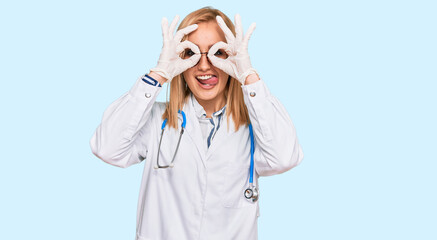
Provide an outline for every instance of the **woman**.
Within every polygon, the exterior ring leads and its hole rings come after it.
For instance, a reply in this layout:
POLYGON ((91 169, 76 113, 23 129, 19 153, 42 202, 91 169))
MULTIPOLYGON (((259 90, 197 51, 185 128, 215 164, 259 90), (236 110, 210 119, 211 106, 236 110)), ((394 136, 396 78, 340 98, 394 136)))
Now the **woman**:
POLYGON ((257 196, 258 177, 282 173, 296 166, 304 156, 298 143, 294 127, 285 109, 270 92, 251 65, 247 49, 249 38, 256 25, 251 25, 247 33, 243 35, 240 16, 235 17, 235 28, 230 19, 217 9, 203 8, 189 14, 181 23, 175 35, 174 30, 178 21, 177 16, 169 26, 165 17, 162 22, 164 43, 157 66, 148 74, 138 79, 133 87, 106 110, 102 121, 91 140, 91 146, 93 153, 107 163, 121 167, 127 167, 145 160, 137 214, 137 240, 175 239, 257 239, 257 218, 259 214, 257 196), (170 82, 170 98, 168 103, 154 102, 163 85, 170 82), (254 168, 252 184, 250 170, 252 164, 254 168))

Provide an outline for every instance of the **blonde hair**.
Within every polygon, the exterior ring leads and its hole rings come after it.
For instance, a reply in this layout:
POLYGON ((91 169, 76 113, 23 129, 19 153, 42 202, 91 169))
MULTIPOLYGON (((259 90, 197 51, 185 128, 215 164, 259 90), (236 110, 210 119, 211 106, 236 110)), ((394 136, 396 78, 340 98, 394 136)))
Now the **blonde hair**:
MULTIPOLYGON (((226 100, 226 114, 228 125, 229 127, 229 119, 231 116, 236 130, 238 130, 240 126, 249 124, 249 117, 247 108, 244 102, 243 91, 242 93, 241 84, 235 79, 229 76, 229 80, 225 88, 224 92, 226 100)), ((166 109, 162 117, 163 119, 167 118, 168 120, 167 124, 172 127, 177 129, 178 114, 178 110, 183 109, 183 105, 186 103, 191 92, 184 79, 183 74, 174 77, 170 84, 170 99, 166 103, 166 109)), ((189 14, 184 18, 178 28, 178 30, 193 24, 197 24, 203 22, 216 21, 216 16, 221 16, 228 27, 235 36, 235 27, 231 20, 223 13, 216 9, 209 7, 204 7, 189 14)))

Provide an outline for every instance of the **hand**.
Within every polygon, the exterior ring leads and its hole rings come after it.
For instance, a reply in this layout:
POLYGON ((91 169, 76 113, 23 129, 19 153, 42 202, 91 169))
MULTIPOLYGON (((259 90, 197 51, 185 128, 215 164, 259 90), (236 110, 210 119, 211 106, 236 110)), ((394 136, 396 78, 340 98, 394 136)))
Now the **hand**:
POLYGON ((185 41, 181 42, 181 39, 186 35, 192 32, 197 29, 198 25, 196 24, 191 25, 178 31, 173 35, 177 24, 179 20, 178 14, 173 20, 169 27, 168 25, 168 21, 165 17, 162 20, 163 47, 156 67, 151 69, 150 71, 155 73, 166 79, 166 81, 170 81, 176 76, 180 74, 189 68, 193 67, 199 61, 201 56, 199 48, 196 45, 189 41, 185 41), (180 54, 187 48, 191 49, 195 54, 189 58, 185 59, 180 58, 180 54))
POLYGON ((208 52, 208 57, 213 65, 222 70, 237 80, 244 86, 247 76, 253 74, 257 74, 256 70, 252 68, 248 51, 248 42, 257 24, 252 23, 244 36, 243 32, 240 14, 236 14, 235 17, 235 24, 236 36, 234 36, 231 30, 226 25, 223 19, 219 16, 216 17, 218 24, 223 31, 225 35, 227 43, 222 42, 218 42, 212 46, 208 52), (215 56, 215 54, 219 49, 223 49, 228 54, 228 58, 222 59, 215 56))

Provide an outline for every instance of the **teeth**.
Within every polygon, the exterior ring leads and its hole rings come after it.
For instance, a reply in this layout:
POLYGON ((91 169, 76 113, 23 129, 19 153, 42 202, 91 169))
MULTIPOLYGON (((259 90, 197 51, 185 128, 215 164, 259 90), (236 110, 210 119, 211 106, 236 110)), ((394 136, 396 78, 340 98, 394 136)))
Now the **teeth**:
POLYGON ((211 75, 205 75, 201 76, 197 76, 197 79, 202 80, 206 80, 211 78, 213 76, 211 75))

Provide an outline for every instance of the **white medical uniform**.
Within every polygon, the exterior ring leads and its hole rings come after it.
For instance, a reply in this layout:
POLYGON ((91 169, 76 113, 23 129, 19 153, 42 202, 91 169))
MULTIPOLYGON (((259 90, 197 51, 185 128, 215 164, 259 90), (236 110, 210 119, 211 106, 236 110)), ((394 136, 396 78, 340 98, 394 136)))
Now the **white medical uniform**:
MULTIPOLYGON (((243 194, 249 183, 250 149, 249 128, 243 125, 236 132, 232 119, 223 118, 219 129, 215 132, 213 141, 209 147, 205 142, 192 99, 189 96, 183 108, 186 115, 186 127, 175 159, 173 168, 155 169, 159 140, 161 133, 162 117, 166 104, 154 101, 162 88, 144 83, 140 77, 131 89, 108 107, 90 142, 93 153, 107 163, 121 167, 128 167, 144 160, 144 169, 138 204, 136 240, 252 240, 257 239, 257 218, 259 214, 258 202, 253 203, 244 198, 243 194)), ((255 140, 255 149, 254 158, 255 164, 254 185, 258 187, 258 177, 282 173, 299 164, 303 157, 302 150, 298 142, 293 124, 283 105, 270 93, 264 82, 261 80, 253 84, 242 86, 245 101, 253 128, 255 140)), ((160 165, 168 165, 171 161, 177 144, 180 129, 166 128, 160 151, 160 165)), ((179 127, 183 119, 179 114, 179 127)))

